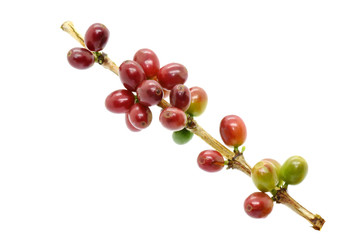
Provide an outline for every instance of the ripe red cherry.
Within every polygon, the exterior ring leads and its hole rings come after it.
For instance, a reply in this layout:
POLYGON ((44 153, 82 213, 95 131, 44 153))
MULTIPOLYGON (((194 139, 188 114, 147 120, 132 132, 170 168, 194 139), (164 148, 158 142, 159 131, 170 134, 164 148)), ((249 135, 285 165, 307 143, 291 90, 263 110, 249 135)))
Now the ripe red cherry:
POLYGON ((198 162, 199 167, 205 171, 210 172, 216 172, 221 170, 224 166, 224 161, 223 157, 218 151, 212 150, 205 150, 200 153, 197 159, 197 164, 198 162))
POLYGON ((95 23, 89 27, 85 35, 84 40, 87 47, 90 51, 100 51, 106 46, 110 33, 108 29, 107 29, 105 25, 99 23, 95 23))
POLYGON ((135 98, 133 94, 129 90, 121 89, 122 90, 117 90, 108 95, 105 101, 105 105, 107 109, 111 112, 116 113, 124 113, 128 112, 131 107, 134 103, 135 102, 135 98))
POLYGON ((264 218, 268 216, 271 212, 273 207, 273 202, 271 198, 265 193, 261 192, 256 192, 252 194, 245 200, 244 205, 244 209, 246 213, 250 216, 254 218, 264 218))
POLYGON ((175 63, 171 63, 162 67, 159 71, 157 76, 158 80, 162 87, 166 89, 171 90, 175 85, 180 84, 184 84, 187 79, 188 75, 187 69, 181 64, 175 63))
POLYGON ((178 131, 182 129, 186 126, 187 121, 187 117, 185 113, 181 110, 177 108, 173 107, 168 107, 163 110, 160 114, 159 119, 162 125, 166 128, 173 131, 178 131))
POLYGON ((129 119, 129 115, 127 112, 125 115, 125 119, 126 125, 130 131, 137 132, 141 131, 142 130, 138 129, 132 125, 129 119))
POLYGON ((157 76, 160 66, 159 60, 155 53, 152 50, 144 48, 137 51, 134 56, 133 60, 140 64, 143 69, 145 73, 147 78, 149 79, 154 77, 157 76))
POLYGON ((131 91, 136 91, 137 86, 141 83, 140 82, 144 81, 146 78, 144 71, 138 63, 134 61, 128 60, 122 63, 119 68, 119 72, 120 78, 122 82, 125 87, 126 88, 131 91))
POLYGON ((229 146, 237 147, 242 145, 245 142, 247 134, 246 127, 242 119, 239 117, 235 115, 229 115, 225 117, 221 120, 220 127, 220 131, 221 137, 225 144, 229 146))
POLYGON ((191 101, 191 96, 190 91, 186 86, 182 84, 177 84, 179 85, 174 86, 171 91, 170 94, 170 104, 173 106, 185 111, 189 108, 191 101))
POLYGON ((152 115, 151 111, 147 106, 143 106, 143 105, 139 103, 135 103, 130 109, 128 114, 131 125, 138 129, 143 129, 147 128, 150 124, 152 120, 152 115))
POLYGON ((150 106, 158 104, 162 99, 163 97, 163 92, 162 88, 158 82, 154 80, 146 80, 142 82, 138 85, 137 90, 136 90, 139 102, 145 106, 150 106))
POLYGON ((93 54, 88 50, 84 48, 74 48, 68 51, 67 57, 69 64, 73 67, 79 69, 86 69, 90 67, 94 64, 95 59, 93 54))

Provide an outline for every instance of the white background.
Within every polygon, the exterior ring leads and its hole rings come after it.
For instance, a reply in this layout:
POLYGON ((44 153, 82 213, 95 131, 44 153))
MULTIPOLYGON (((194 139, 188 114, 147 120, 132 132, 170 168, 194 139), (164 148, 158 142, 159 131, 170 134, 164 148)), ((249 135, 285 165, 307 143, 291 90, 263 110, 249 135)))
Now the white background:
POLYGON ((357 234, 359 211, 359 142, 360 18, 359 1, 304 0, 300 1, 123 1, 8 1, 1 6, 0 156, 0 240, 21 239, 108 239, 259 239, 263 237, 278 239, 280 234, 293 239, 328 239, 332 237, 348 238, 357 234), (218 124, 224 115, 235 114, 243 118, 248 128, 245 156, 251 166, 263 158, 273 158, 282 163, 291 155, 300 155, 307 159, 309 166, 308 176, 302 184, 289 188, 290 194, 312 212, 320 214, 327 220, 321 232, 311 229, 309 223, 284 206, 276 204, 271 215, 263 220, 250 219, 243 210, 243 200, 256 189, 249 177, 239 171, 225 170, 213 174, 201 171, 196 164, 197 153, 210 147, 195 136, 189 145, 179 146, 172 142, 171 133, 158 123, 159 108, 153 107, 153 122, 149 128, 139 133, 128 132, 124 122, 124 116, 112 114, 105 109, 104 100, 109 93, 122 87, 117 76, 97 65, 88 70, 81 71, 71 68, 66 59, 67 50, 80 45, 59 28, 65 20, 71 20, 82 35, 92 23, 100 22, 106 25, 111 33, 105 52, 118 64, 132 57, 138 49, 146 47, 156 51, 162 65, 173 61, 186 65, 189 73, 188 86, 201 86, 207 91, 209 98, 208 109, 197 121, 219 140, 218 124))

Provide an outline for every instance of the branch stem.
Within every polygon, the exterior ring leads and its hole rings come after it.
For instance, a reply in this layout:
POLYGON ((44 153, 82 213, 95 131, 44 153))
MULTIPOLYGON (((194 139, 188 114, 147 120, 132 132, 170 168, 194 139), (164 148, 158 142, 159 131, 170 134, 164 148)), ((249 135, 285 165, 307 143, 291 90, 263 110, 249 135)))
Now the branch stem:
MULTIPOLYGON (((228 169, 230 168, 239 170, 245 173, 246 175, 251 176, 251 167, 247 163, 243 155, 243 151, 239 152, 236 148, 234 153, 218 141, 202 128, 192 117, 188 116, 188 120, 186 128, 193 133, 198 136, 212 147, 223 155, 227 160, 228 169)), ((319 215, 313 214, 302 206, 297 202, 290 196, 285 188, 280 188, 275 190, 273 198, 277 203, 281 203, 287 206, 304 218, 312 224, 314 229, 320 230, 325 222, 325 220, 319 215)), ((84 47, 86 47, 84 41, 83 37, 76 31, 72 22, 67 21, 62 24, 61 29, 68 33, 84 47)), ((105 61, 101 64, 104 68, 108 69, 114 73, 119 76, 119 68, 105 53, 101 53, 105 61)), ((158 105, 159 107, 164 108, 171 106, 167 101, 163 99, 158 105)))
POLYGON ((74 27, 73 23, 70 21, 66 21, 61 25, 61 29, 69 34, 76 40, 84 47, 86 47, 84 41, 83 37, 78 33, 74 27))

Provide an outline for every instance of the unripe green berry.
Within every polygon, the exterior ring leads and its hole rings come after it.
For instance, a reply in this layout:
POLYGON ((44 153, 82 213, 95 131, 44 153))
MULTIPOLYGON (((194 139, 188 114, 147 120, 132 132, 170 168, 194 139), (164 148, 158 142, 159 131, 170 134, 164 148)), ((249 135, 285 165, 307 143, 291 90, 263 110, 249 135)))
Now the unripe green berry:
POLYGON ((281 179, 287 183, 287 184, 294 185, 298 184, 303 181, 303 180, 306 176, 308 171, 308 165, 305 159, 299 156, 293 156, 289 158, 288 158, 282 166, 280 170, 280 175, 281 179))
POLYGON ((252 169, 251 177, 255 185, 260 191, 265 192, 273 190, 277 185, 279 182, 279 178, 277 170, 275 165, 269 161, 265 159, 257 163, 252 169))
POLYGON ((185 144, 191 140, 194 134, 185 128, 181 130, 173 132, 172 137, 175 143, 181 145, 185 144))

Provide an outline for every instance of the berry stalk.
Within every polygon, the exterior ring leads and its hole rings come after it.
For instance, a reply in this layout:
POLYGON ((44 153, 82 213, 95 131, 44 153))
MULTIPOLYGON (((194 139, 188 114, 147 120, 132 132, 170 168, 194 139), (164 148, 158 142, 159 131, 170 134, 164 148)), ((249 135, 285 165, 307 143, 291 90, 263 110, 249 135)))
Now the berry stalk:
MULTIPOLYGON (((186 114, 186 129, 195 134, 211 146, 227 159, 226 161, 228 169, 237 169, 245 173, 246 175, 254 177, 256 174, 252 175, 252 169, 246 162, 242 152, 238 151, 238 146, 241 146, 246 135, 246 131, 241 133, 245 136, 240 135, 241 126, 242 120, 233 118, 237 116, 229 116, 224 120, 228 121, 223 123, 224 126, 230 121, 237 123, 240 128, 238 129, 235 138, 230 133, 224 132, 222 134, 222 138, 225 137, 224 142, 228 145, 234 146, 234 151, 230 150, 218 141, 202 128, 193 118, 193 116, 197 116, 197 112, 204 111, 198 106, 199 109, 191 110, 192 115, 186 114), (235 141, 233 142, 226 143, 232 139, 235 141), (236 136, 240 138, 238 140, 236 136)), ((311 223, 314 229, 320 230, 325 222, 323 218, 317 214, 313 214, 298 203, 288 194, 286 187, 276 188, 273 192, 273 198, 272 199, 278 203, 281 203, 287 206, 311 223)), ((104 67, 119 76, 119 67, 104 53, 99 51, 97 52, 92 52, 97 62, 104 67)), ((61 29, 68 33, 83 46, 85 47, 84 39, 76 30, 72 22, 68 21, 62 24, 61 29)), ((166 100, 162 99, 157 105, 164 109, 172 106, 166 100)), ((180 85, 184 80, 181 75, 179 80, 180 85)), ((175 87, 169 84, 168 88, 175 87)), ((141 120, 140 123, 146 123, 145 121, 141 120)), ((187 73, 185 70, 184 73, 187 77, 187 73)), ((133 131, 138 131, 135 127, 133 131)), ((137 128, 141 128, 140 124, 137 128)), ((164 81, 167 79, 165 76, 164 81)))

